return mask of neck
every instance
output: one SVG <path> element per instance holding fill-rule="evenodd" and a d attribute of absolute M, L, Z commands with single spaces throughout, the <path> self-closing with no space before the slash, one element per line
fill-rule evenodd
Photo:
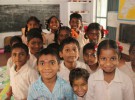
<path fill-rule="evenodd" d="M 15 66 L 15 71 L 18 72 L 21 68 L 23 66 Z"/>
<path fill-rule="evenodd" d="M 64 62 L 64 64 L 66 67 L 67 68 L 70 70 L 74 69 L 75 67 L 76 69 L 76 63 L 75 62 L 71 63 L 67 62 Z"/>
<path fill-rule="evenodd" d="M 89 66 L 92 71 L 96 71 L 98 67 L 98 64 L 96 63 L 92 65 L 89 65 Z"/>

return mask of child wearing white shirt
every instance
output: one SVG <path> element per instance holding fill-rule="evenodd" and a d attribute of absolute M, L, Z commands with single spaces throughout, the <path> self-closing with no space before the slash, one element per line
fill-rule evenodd
<path fill-rule="evenodd" d="M 86 99 L 89 100 L 134 100 L 133 85 L 131 80 L 128 76 L 123 73 L 117 68 L 119 59 L 118 54 L 119 56 L 119 50 L 116 42 L 112 40 L 103 40 L 99 45 L 97 51 L 97 55 L 100 68 L 99 70 L 91 75 L 88 81 L 89 82 L 88 91 L 86 95 Z"/>
<path fill-rule="evenodd" d="M 85 68 L 86 70 L 86 67 L 84 63 L 79 61 L 77 61 L 79 57 L 79 52 L 80 48 L 79 44 L 77 40 L 71 37 L 69 37 L 67 38 L 61 42 L 59 49 L 59 53 L 61 58 L 63 58 L 64 62 L 63 60 L 60 65 L 61 66 L 60 68 L 60 72 L 57 74 L 67 81 L 69 81 L 69 74 L 72 69 L 80 67 L 81 68 Z"/>

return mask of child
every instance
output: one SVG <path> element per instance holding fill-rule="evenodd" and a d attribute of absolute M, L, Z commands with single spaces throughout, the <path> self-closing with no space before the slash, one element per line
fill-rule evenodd
<path fill-rule="evenodd" d="M 119 59 L 118 54 L 119 56 L 119 50 L 116 42 L 112 40 L 105 40 L 101 42 L 98 47 L 97 52 L 98 61 L 100 66 L 100 69 L 91 75 L 88 81 L 89 82 L 88 91 L 86 97 L 87 100 L 134 100 L 133 87 L 132 81 L 131 80 L 128 76 L 123 73 L 117 68 Z"/>
<path fill-rule="evenodd" d="M 59 29 L 58 34 L 56 39 L 56 43 L 60 44 L 65 38 L 70 37 L 71 37 L 71 29 L 70 28 L 66 26 L 63 26 Z"/>
<path fill-rule="evenodd" d="M 13 36 L 10 41 L 10 47 L 12 48 L 13 45 L 17 43 L 22 43 L 21 37 L 17 36 Z M 11 67 L 13 64 L 12 57 L 10 57 L 7 62 L 7 72 L 9 75 L 9 71 Z"/>
<path fill-rule="evenodd" d="M 134 89 L 134 97 L 135 95 L 135 40 L 130 46 L 129 51 L 129 55 L 131 62 L 126 62 L 124 63 L 126 64 L 119 68 L 119 69 L 128 75 L 131 79 L 133 83 Z"/>
<path fill-rule="evenodd" d="M 23 43 L 27 44 L 27 33 L 30 29 L 35 28 L 39 28 L 41 31 L 41 27 L 40 20 L 34 16 L 31 16 L 27 21 L 26 27 L 24 28 L 22 28 L 22 39 Z"/>
<path fill-rule="evenodd" d="M 31 68 L 27 62 L 27 61 L 29 58 L 29 52 L 28 48 L 25 44 L 19 43 L 18 43 L 14 45 L 13 46 L 11 50 L 11 56 L 14 63 L 15 64 L 11 67 L 10 72 L 10 86 L 11 86 L 9 90 L 10 90 L 7 94 L 7 98 L 9 98 L 10 99 L 13 94 L 15 100 L 26 100 L 27 98 L 28 92 L 28 88 L 32 82 L 34 82 L 38 77 L 38 72 Z"/>
<path fill-rule="evenodd" d="M 101 28 L 100 24 L 96 23 L 91 23 L 90 25 L 89 23 L 87 30 L 86 28 L 85 38 L 90 40 L 88 41 L 91 42 L 95 42 L 93 43 L 98 44 L 101 40 L 101 35 L 102 31 L 101 33 Z"/>
<path fill-rule="evenodd" d="M 86 100 L 85 97 L 86 92 L 87 94 L 88 86 L 88 81 L 89 75 L 88 71 L 82 68 L 76 68 L 72 70 L 71 69 L 69 76 L 70 83 L 74 91 L 74 93 L 78 96 L 77 99 L 78 100 Z"/>
<path fill-rule="evenodd" d="M 60 60 L 58 56 L 55 52 L 56 51 L 51 50 L 47 48 L 45 49 L 43 49 L 39 54 L 37 62 L 38 66 L 38 70 L 41 76 L 35 83 L 33 83 L 29 89 L 29 91 L 28 100 L 73 100 L 73 93 L 72 89 L 69 84 L 69 82 L 68 84 L 65 80 L 61 79 L 58 75 L 57 77 L 57 72 L 59 71 L 60 65 L 59 67 Z"/>
<path fill-rule="evenodd" d="M 34 28 L 30 30 L 27 35 L 27 45 L 29 49 L 30 59 L 29 58 L 29 63 L 34 69 L 36 67 L 37 63 L 37 58 L 36 58 L 38 54 L 38 53 L 43 47 L 43 39 L 41 33 L 41 32 L 38 28 Z"/>
<path fill-rule="evenodd" d="M 96 53 L 96 47 L 95 43 L 90 43 L 86 44 L 83 48 L 83 59 L 86 65 L 87 69 L 87 71 L 90 73 L 94 73 L 98 68 L 97 58 Z"/>
<path fill-rule="evenodd" d="M 63 57 L 63 61 L 61 61 L 60 68 L 60 73 L 59 71 L 58 75 L 67 81 L 69 81 L 69 76 L 70 70 L 74 69 L 75 68 L 79 68 L 77 67 L 81 68 L 85 68 L 86 70 L 86 68 L 85 64 L 79 61 L 77 61 L 79 57 L 79 54 L 80 48 L 79 44 L 77 40 L 71 37 L 69 37 L 65 39 L 61 42 L 59 49 L 59 54 L 62 59 Z"/>
<path fill-rule="evenodd" d="M 77 39 L 79 43 L 81 48 L 87 43 L 86 39 L 84 37 L 84 32 L 82 30 L 82 25 L 83 27 L 82 20 L 82 16 L 81 15 L 77 13 L 74 13 L 70 15 L 70 19 L 69 23 L 71 27 L 72 33 L 75 31 L 78 35 L 76 36 L 76 40 Z"/>
<path fill-rule="evenodd" d="M 60 20 L 55 16 L 51 16 L 47 21 L 46 24 L 46 28 L 49 32 L 50 29 L 50 33 L 48 33 L 44 34 L 45 40 L 46 38 L 46 46 L 50 44 L 55 42 L 55 38 L 57 37 L 57 34 L 56 34 L 58 30 L 61 26 Z"/>

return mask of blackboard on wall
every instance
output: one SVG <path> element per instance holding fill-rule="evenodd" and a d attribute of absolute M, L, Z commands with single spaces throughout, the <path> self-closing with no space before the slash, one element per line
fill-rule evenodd
<path fill-rule="evenodd" d="M 0 33 L 4 32 L 8 32 L 21 31 L 21 28 L 25 27 L 27 20 L 30 16 L 35 16 L 40 20 L 42 25 L 43 25 L 42 28 L 46 27 L 45 26 L 45 23 L 48 18 L 54 15 L 55 17 L 56 15 L 59 19 L 60 11 L 60 5 L 58 4 L 33 4 L 35 5 L 31 4 L 27 4 L 25 5 L 0 5 Z"/>

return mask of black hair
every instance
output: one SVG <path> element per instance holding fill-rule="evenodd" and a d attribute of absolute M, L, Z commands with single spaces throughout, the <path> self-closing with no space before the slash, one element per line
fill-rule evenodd
<path fill-rule="evenodd" d="M 55 56 L 57 60 L 58 64 L 60 64 L 60 60 L 59 55 L 55 52 L 56 51 L 50 48 L 45 48 L 41 50 L 38 55 L 37 59 L 37 63 L 38 65 L 39 58 L 43 55 L 48 55 L 49 54 Z"/>
<path fill-rule="evenodd" d="M 24 50 L 28 56 L 29 54 L 29 50 L 27 46 L 28 45 L 26 45 L 22 43 L 18 43 L 14 44 L 11 48 L 11 52 L 16 48 L 20 48 Z"/>
<path fill-rule="evenodd" d="M 47 48 L 49 48 L 57 52 L 55 53 L 58 53 L 59 48 L 59 44 L 55 43 L 52 43 L 48 45 Z"/>
<path fill-rule="evenodd" d="M 80 51 L 80 47 L 79 43 L 75 38 L 69 37 L 65 39 L 61 42 L 59 49 L 59 51 L 62 51 L 65 45 L 72 43 L 76 44 L 78 48 L 79 52 Z"/>
<path fill-rule="evenodd" d="M 70 16 L 70 20 L 71 22 L 72 18 L 76 18 L 80 20 L 82 23 L 82 16 L 80 14 L 76 13 L 72 13 Z"/>
<path fill-rule="evenodd" d="M 133 41 L 130 46 L 129 50 L 129 54 L 132 50 L 134 46 L 135 48 L 135 41 Z"/>
<path fill-rule="evenodd" d="M 40 24 L 40 20 L 36 17 L 34 16 L 30 16 L 28 20 L 27 21 L 27 25 L 30 21 L 34 21 L 39 25 L 39 29 L 42 30 L 42 24 Z M 25 29 L 25 36 L 27 36 L 28 28 L 26 24 Z"/>
<path fill-rule="evenodd" d="M 71 29 L 67 26 L 64 26 L 60 27 L 60 28 L 57 33 L 57 37 L 54 38 L 56 38 L 55 41 L 57 43 L 58 43 L 58 39 L 59 35 L 62 30 L 65 30 L 67 34 L 67 37 L 70 37 L 71 35 Z"/>
<path fill-rule="evenodd" d="M 95 48 L 96 44 L 92 42 L 93 43 L 87 43 L 83 48 L 83 54 L 87 51 L 85 50 L 93 49 L 91 50 L 95 50 Z"/>
<path fill-rule="evenodd" d="M 108 48 L 113 49 L 114 49 L 118 55 L 119 56 L 120 51 L 116 42 L 116 41 L 108 39 L 104 40 L 103 41 L 99 43 L 97 50 L 97 55 L 98 59 L 101 52 L 101 49 L 110 49 Z"/>
<path fill-rule="evenodd" d="M 88 82 L 88 79 L 90 75 L 86 69 L 80 68 L 74 68 L 76 69 L 72 69 L 70 72 L 69 77 L 70 85 L 73 86 L 74 79 L 75 80 L 82 78 L 87 82 Z"/>
<path fill-rule="evenodd" d="M 41 33 L 41 30 L 37 28 L 35 28 L 31 29 L 30 31 L 28 31 L 27 35 L 27 39 L 28 43 L 31 39 L 35 38 L 39 38 L 42 42 L 43 40 Z"/>
<path fill-rule="evenodd" d="M 22 43 L 22 40 L 20 36 L 13 36 L 10 41 L 10 43 L 11 47 L 14 42 L 21 43 Z"/>
<path fill-rule="evenodd" d="M 96 30 L 101 31 L 101 27 L 99 23 L 90 23 L 88 26 L 88 27 L 84 36 L 87 40 L 87 38 L 88 32 L 94 30 Z"/>

